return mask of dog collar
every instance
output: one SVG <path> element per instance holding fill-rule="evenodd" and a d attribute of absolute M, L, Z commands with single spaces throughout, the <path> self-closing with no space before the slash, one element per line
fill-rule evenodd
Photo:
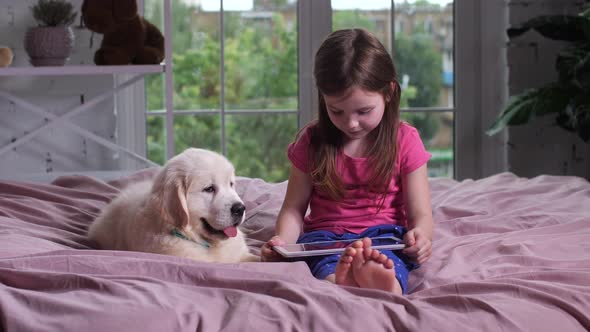
<path fill-rule="evenodd" d="M 180 238 L 184 240 L 190 241 L 199 245 L 203 247 L 207 248 L 211 247 L 209 243 L 205 241 L 201 242 L 198 242 L 188 237 L 184 234 L 178 229 L 177 228 L 173 228 L 170 233 L 172 235 L 176 237 Z"/>

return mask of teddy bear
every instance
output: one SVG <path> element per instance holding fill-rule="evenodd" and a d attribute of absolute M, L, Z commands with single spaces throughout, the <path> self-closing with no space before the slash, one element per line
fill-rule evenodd
<path fill-rule="evenodd" d="M 5 67 L 9 67 L 12 62 L 13 58 L 13 54 L 12 50 L 8 47 L 6 47 L 0 46 L 0 68 Z"/>
<path fill-rule="evenodd" d="M 83 0 L 81 11 L 84 24 L 90 30 L 104 35 L 100 48 L 94 53 L 94 64 L 99 65 L 153 64 L 159 64 L 164 58 L 164 37 L 157 27 L 139 15 L 136 0 L 118 0 L 114 1 L 94 0 Z"/>

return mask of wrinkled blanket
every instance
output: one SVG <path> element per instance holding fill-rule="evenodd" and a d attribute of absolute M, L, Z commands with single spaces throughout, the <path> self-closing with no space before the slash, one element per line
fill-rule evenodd
<path fill-rule="evenodd" d="M 430 260 L 410 275 L 408 296 L 402 297 L 379 291 L 337 286 L 314 278 L 302 262 L 221 264 L 203 263 L 162 255 L 134 252 L 95 250 L 85 236 L 87 227 L 103 207 L 127 184 L 153 176 L 153 168 L 110 182 L 83 176 L 62 176 L 50 184 L 1 181 L 0 187 L 0 330 L 11 331 L 577 331 L 590 331 L 590 184 L 582 178 L 547 176 L 525 179 L 506 173 L 475 181 L 430 179 L 435 226 L 434 253 Z M 273 235 L 275 222 L 287 183 L 268 183 L 258 179 L 240 178 L 236 186 L 247 207 L 247 220 L 244 227 L 252 252 L 258 253 L 260 245 Z"/>

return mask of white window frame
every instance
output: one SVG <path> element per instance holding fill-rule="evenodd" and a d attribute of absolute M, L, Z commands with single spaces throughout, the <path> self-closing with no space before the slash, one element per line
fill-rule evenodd
<path fill-rule="evenodd" d="M 455 44 L 454 68 L 455 78 L 454 92 L 455 107 L 442 107 L 414 108 L 410 111 L 433 112 L 446 112 L 450 111 L 454 113 L 454 175 L 455 179 L 479 178 L 507 170 L 506 132 L 493 137 L 486 136 L 485 131 L 493 121 L 506 100 L 507 86 L 505 43 L 504 31 L 507 24 L 507 8 L 505 3 L 500 1 L 472 0 L 454 0 L 454 22 Z M 332 14 L 330 0 L 299 0 L 299 24 L 300 46 L 299 61 L 300 101 L 299 119 L 300 127 L 314 118 L 317 108 L 317 91 L 314 86 L 312 72 L 313 56 L 323 39 L 331 30 L 331 22 Z M 396 23 L 392 18 L 392 31 Z"/>
<path fill-rule="evenodd" d="M 313 66 L 315 53 L 326 36 L 331 32 L 332 26 L 332 13 L 330 0 L 298 0 L 298 35 L 299 43 L 298 48 L 299 76 L 299 129 L 317 117 L 318 101 L 318 94 L 313 77 Z"/>
<path fill-rule="evenodd" d="M 417 111 L 440 112 L 453 111 L 455 124 L 454 129 L 454 177 L 459 180 L 470 178 L 476 179 L 508 170 L 506 145 L 507 135 L 505 131 L 493 137 L 488 137 L 485 132 L 507 100 L 507 70 L 505 48 L 506 42 L 505 31 L 508 19 L 506 3 L 501 1 L 471 0 L 454 0 L 454 22 L 455 44 L 454 69 L 455 77 L 454 96 L 455 104 L 454 108 L 442 107 L 411 109 Z M 315 52 L 327 34 L 331 31 L 332 15 L 330 0 L 298 0 L 299 97 L 298 124 L 300 128 L 316 117 L 317 107 L 317 92 L 313 79 L 313 59 Z M 118 132 L 120 139 L 126 142 L 137 142 L 137 137 L 145 138 L 145 128 L 134 126 Z M 144 94 L 139 88 L 131 91 L 132 97 L 125 99 L 126 108 L 138 109 L 129 105 L 131 99 L 143 100 Z M 140 112 L 132 112 L 138 117 L 134 119 L 126 118 L 125 123 L 145 123 L 145 115 Z M 145 144 L 131 143 L 137 153 L 145 155 Z M 197 114 L 204 112 L 190 110 L 180 111 L 176 110 L 175 115 Z M 270 111 L 252 110 L 247 113 L 263 114 Z M 222 146 L 225 147 L 225 135 L 222 128 Z M 234 113 L 222 107 L 222 113 L 227 114 Z M 174 142 L 166 142 L 169 149 L 174 147 Z M 392 31 L 396 25 L 392 19 Z M 172 157 L 169 151 L 168 158 Z"/>
<path fill-rule="evenodd" d="M 507 135 L 505 131 L 493 137 L 488 137 L 484 132 L 492 123 L 506 102 L 508 85 L 507 79 L 506 44 L 507 40 L 505 31 L 508 24 L 507 5 L 505 1 L 471 0 L 455 0 L 455 66 L 455 107 L 456 111 L 455 126 L 455 178 L 460 180 L 469 178 L 477 179 L 508 170 L 506 145 Z"/>

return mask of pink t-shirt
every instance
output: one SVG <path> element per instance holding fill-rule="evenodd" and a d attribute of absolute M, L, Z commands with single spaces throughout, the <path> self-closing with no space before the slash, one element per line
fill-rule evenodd
<path fill-rule="evenodd" d="M 369 192 L 367 186 L 370 175 L 368 158 L 353 158 L 340 151 L 336 159 L 337 169 L 341 170 L 340 176 L 346 189 L 344 197 L 341 201 L 335 201 L 325 193 L 313 188 L 309 205 L 311 211 L 304 219 L 303 231 L 327 230 L 338 234 L 347 233 L 360 233 L 370 227 L 383 224 L 393 224 L 407 227 L 407 223 L 401 185 L 401 177 L 415 170 L 426 163 L 432 157 L 425 149 L 417 130 L 405 122 L 401 122 L 398 131 L 398 154 L 396 162 L 394 176 L 389 185 L 383 207 L 377 214 L 381 194 Z M 305 173 L 309 173 L 308 152 L 310 141 L 310 130 L 306 129 L 301 135 L 299 139 L 288 146 L 288 156 L 294 166 Z"/>

